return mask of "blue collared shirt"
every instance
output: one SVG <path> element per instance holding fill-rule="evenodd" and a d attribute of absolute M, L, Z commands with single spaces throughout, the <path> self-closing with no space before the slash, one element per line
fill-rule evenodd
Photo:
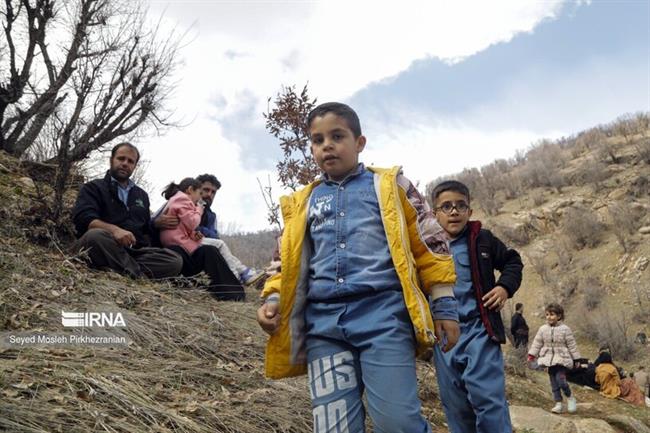
<path fill-rule="evenodd" d="M 309 300 L 328 300 L 353 295 L 386 290 L 401 290 L 401 285 L 392 261 L 381 217 L 379 205 L 374 185 L 374 175 L 360 163 L 356 170 L 340 182 L 333 181 L 324 176 L 323 182 L 314 189 L 310 198 L 308 220 L 308 228 L 313 251 L 309 264 Z"/>
<path fill-rule="evenodd" d="M 458 306 L 459 320 L 462 322 L 480 316 L 480 312 L 476 296 L 475 289 L 472 282 L 470 259 L 468 248 L 468 231 L 466 228 L 459 236 L 450 242 L 450 247 L 453 257 L 456 274 L 456 282 L 453 289 Z"/>
<path fill-rule="evenodd" d="M 124 203 L 124 205 L 128 207 L 128 197 L 130 190 L 136 185 L 130 178 L 126 187 L 123 187 L 116 179 L 111 176 L 111 182 L 115 183 L 117 187 L 118 196 L 120 200 Z"/>

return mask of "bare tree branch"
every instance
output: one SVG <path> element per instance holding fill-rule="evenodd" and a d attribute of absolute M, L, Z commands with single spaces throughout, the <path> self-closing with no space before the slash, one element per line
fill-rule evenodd
<path fill-rule="evenodd" d="M 0 147 L 13 155 L 57 164 L 56 195 L 60 202 L 71 167 L 116 138 L 141 133 L 148 126 L 162 128 L 176 125 L 165 107 L 173 87 L 170 79 L 175 67 L 180 38 L 172 32 L 160 39 L 158 35 L 160 22 L 152 29 L 147 23 L 139 2 L 131 0 L 4 0 L 0 7 L 3 31 L 0 35 L 0 47 L 9 55 L 0 57 L 0 70 L 8 71 L 8 78 L 0 76 L 0 97 Z"/>

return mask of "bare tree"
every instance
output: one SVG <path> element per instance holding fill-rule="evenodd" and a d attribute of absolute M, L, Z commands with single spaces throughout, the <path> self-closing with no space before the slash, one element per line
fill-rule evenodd
<path fill-rule="evenodd" d="M 615 134 L 622 136 L 628 145 L 631 141 L 632 137 L 637 133 L 637 123 L 634 116 L 628 113 L 623 115 L 619 117 L 614 121 L 612 129 Z"/>
<path fill-rule="evenodd" d="M 276 226 L 281 233 L 282 227 L 280 219 L 280 205 L 275 202 L 273 197 L 272 190 L 271 180 L 269 175 L 267 186 L 263 186 L 258 177 L 257 179 L 259 187 L 264 199 L 267 210 L 267 220 L 271 226 Z"/>
<path fill-rule="evenodd" d="M 263 114 L 266 121 L 266 130 L 281 142 L 279 144 L 283 151 L 284 159 L 277 164 L 278 178 L 282 185 L 295 191 L 300 185 L 305 185 L 314 180 L 320 171 L 310 152 L 308 127 L 306 122 L 307 116 L 316 104 L 316 99 L 310 99 L 306 84 L 300 94 L 296 93 L 294 86 L 284 87 L 273 102 L 274 108 Z M 271 104 L 271 98 L 267 101 Z"/>
<path fill-rule="evenodd" d="M 0 44 L 6 46 L 8 55 L 0 58 L 0 144 L 5 151 L 18 157 L 35 157 L 58 165 L 54 186 L 55 194 L 54 217 L 58 218 L 67 180 L 73 165 L 116 138 L 135 135 L 148 125 L 158 128 L 171 125 L 170 114 L 163 106 L 174 86 L 170 81 L 175 64 L 175 56 L 178 50 L 178 37 L 168 35 L 161 38 L 156 27 L 148 31 L 144 12 L 136 3 L 123 0 L 75 0 L 60 2 L 53 0 L 5 0 L 2 9 L 4 39 Z"/>
<path fill-rule="evenodd" d="M 646 138 L 650 132 L 650 112 L 644 112 L 642 111 L 635 114 L 635 119 L 637 126 L 637 128 Z"/>

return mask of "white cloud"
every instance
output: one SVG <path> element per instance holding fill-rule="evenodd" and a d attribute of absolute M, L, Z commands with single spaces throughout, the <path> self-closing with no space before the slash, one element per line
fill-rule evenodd
<path fill-rule="evenodd" d="M 170 180 L 207 172 L 216 174 L 224 184 L 214 205 L 223 222 L 235 221 L 242 230 L 253 230 L 267 227 L 264 206 L 255 176 L 267 177 L 265 172 L 253 172 L 243 165 L 237 138 L 225 139 L 218 120 L 242 109 L 243 93 L 258 100 L 259 126 L 263 124 L 262 112 L 266 110 L 266 97 L 276 94 L 281 85 L 309 83 L 311 93 L 322 101 L 343 99 L 373 82 L 387 78 L 407 69 L 414 60 L 436 56 L 451 62 L 473 54 L 495 43 L 507 41 L 520 32 L 530 32 L 542 20 L 554 17 L 563 5 L 561 1 L 527 2 L 514 0 L 494 2 L 401 1 L 397 2 L 339 1 L 303 2 L 150 2 L 150 12 L 154 15 L 166 10 L 165 26 L 173 27 L 175 19 L 181 28 L 193 25 L 186 39 L 191 42 L 181 51 L 182 64 L 178 74 L 180 82 L 172 105 L 184 119 L 196 119 L 182 130 L 169 132 L 166 136 L 147 139 L 143 145 L 146 158 L 151 161 L 147 177 L 157 191 Z M 426 165 L 420 155 L 430 155 L 430 143 L 475 143 L 477 156 L 485 147 L 505 149 L 504 142 L 527 143 L 537 135 L 519 131 L 500 132 L 487 136 L 476 130 L 441 127 L 407 131 L 411 144 L 408 150 L 416 155 L 412 161 L 404 161 L 408 171 L 424 181 L 428 179 Z M 374 159 L 377 164 L 394 163 L 397 152 L 403 156 L 408 153 L 395 143 L 379 142 L 376 148 L 370 146 L 365 160 Z"/>
<path fill-rule="evenodd" d="M 557 138 L 565 134 L 560 131 L 546 131 L 542 132 L 523 129 L 506 129 L 491 131 L 476 128 L 463 122 L 438 122 L 434 125 L 421 120 L 412 120 L 412 126 L 398 129 L 396 134 L 384 129 L 381 125 L 369 124 L 365 131 L 369 137 L 367 145 L 360 158 L 365 164 L 386 167 L 401 165 L 405 175 L 414 183 L 419 183 L 419 189 L 423 191 L 426 184 L 434 179 L 460 172 L 465 168 L 479 167 L 501 158 L 507 159 L 513 157 L 517 149 L 526 149 L 531 144 L 543 138 Z M 418 117 L 418 113 L 409 113 L 413 119 Z"/>

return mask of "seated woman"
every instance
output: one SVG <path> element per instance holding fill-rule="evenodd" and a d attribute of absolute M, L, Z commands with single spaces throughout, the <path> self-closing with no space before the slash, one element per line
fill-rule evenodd
<path fill-rule="evenodd" d="M 613 399 L 620 398 L 630 403 L 641 406 L 645 405 L 645 400 L 640 390 L 633 379 L 627 378 L 621 379 L 618 369 L 614 364 L 610 354 L 607 352 L 602 352 L 599 356 L 600 363 L 596 368 L 596 381 L 600 386 L 600 394 L 605 397 Z"/>
<path fill-rule="evenodd" d="M 200 198 L 200 182 L 193 178 L 185 178 L 178 185 L 172 182 L 166 188 L 163 193 L 168 202 L 162 212 L 178 217 L 179 224 L 173 228 L 160 230 L 160 241 L 163 246 L 177 252 L 183 259 L 182 275 L 193 276 L 205 270 L 211 280 L 208 289 L 214 297 L 220 300 L 232 300 L 237 301 L 244 300 L 245 296 L 244 290 L 238 279 L 232 272 L 216 247 L 201 244 L 202 234 L 197 231 L 203 209 L 197 203 Z"/>

